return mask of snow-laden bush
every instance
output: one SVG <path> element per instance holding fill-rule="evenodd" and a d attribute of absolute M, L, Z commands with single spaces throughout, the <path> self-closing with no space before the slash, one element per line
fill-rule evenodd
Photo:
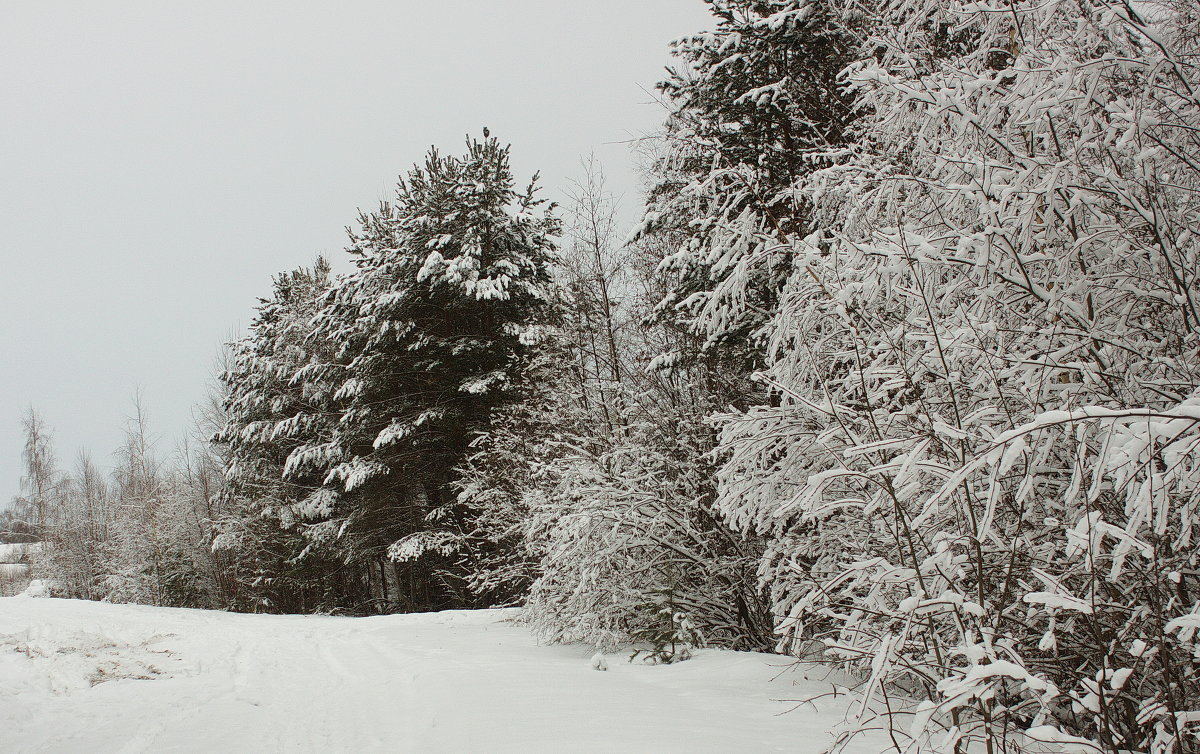
<path fill-rule="evenodd" d="M 631 427 L 631 439 L 593 455 L 578 449 L 540 469 L 543 485 L 529 495 L 529 538 L 543 552 L 539 578 L 534 583 L 527 603 L 530 620 L 541 636 L 556 641 L 591 643 L 607 651 L 629 642 L 649 646 L 649 658 L 659 661 L 673 660 L 688 646 L 712 645 L 745 648 L 760 647 L 766 627 L 753 586 L 753 546 L 733 534 L 714 514 L 709 468 L 696 460 L 703 457 L 706 427 L 680 423 L 673 447 L 665 446 L 653 427 Z"/>
<path fill-rule="evenodd" d="M 819 638 L 829 654 L 862 670 L 867 696 L 881 699 L 898 691 L 926 698 L 914 726 L 896 732 L 902 746 L 960 748 L 981 740 L 991 749 L 1020 746 L 1008 733 L 1023 728 L 1032 739 L 1084 738 L 1103 750 L 1189 751 L 1197 747 L 1195 612 L 1200 593 L 1193 528 L 1198 482 L 1194 400 L 1200 381 L 1200 108 L 1195 7 L 1098 1 L 971 3 L 912 0 L 882 5 L 861 47 L 871 55 L 844 73 L 865 115 L 855 144 L 826 151 L 830 164 L 797 181 L 790 192 L 812 203 L 817 232 L 764 238 L 789 247 L 793 271 L 764 330 L 769 364 L 760 378 L 773 389 L 773 402 L 725 417 L 718 507 L 732 524 L 769 540 L 759 571 L 777 616 L 781 649 L 794 651 Z"/>

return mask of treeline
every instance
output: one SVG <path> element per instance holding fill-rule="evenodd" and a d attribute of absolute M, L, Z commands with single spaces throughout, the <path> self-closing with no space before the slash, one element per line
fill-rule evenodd
<path fill-rule="evenodd" d="M 852 3 L 835 0 L 710 0 L 715 29 L 674 43 L 678 64 L 660 88 L 670 113 L 660 138 L 647 141 L 651 177 L 643 220 L 632 235 L 617 234 L 612 203 L 594 169 L 562 213 L 515 185 L 505 148 L 486 132 L 458 157 L 433 153 L 401 181 L 395 199 L 362 216 L 350 239 L 355 272 L 334 277 L 325 261 L 281 275 L 224 375 L 223 415 L 211 449 L 226 471 L 205 536 L 223 605 L 246 610 L 367 612 L 519 604 L 542 636 L 609 647 L 634 641 L 655 660 L 676 660 L 692 645 L 764 648 L 841 663 L 864 678 L 862 726 L 886 725 L 899 749 L 1016 751 L 1041 739 L 1116 751 L 1197 751 L 1200 646 L 1200 283 L 1200 14 L 1192 1 L 1132 4 L 1114 0 Z"/>
<path fill-rule="evenodd" d="M 215 524 L 220 518 L 221 492 L 224 488 L 222 459 L 205 440 L 215 429 L 216 405 L 197 411 L 193 436 L 182 440 L 174 453 L 164 459 L 157 451 L 141 396 L 135 397 L 121 446 L 115 451 L 112 471 L 102 472 L 87 452 L 81 452 L 70 470 L 60 467 L 50 430 L 39 414 L 29 409 L 23 420 L 24 434 L 22 492 L 0 516 L 0 542 L 44 542 L 35 559 L 33 574 L 47 582 L 44 586 L 58 596 L 158 605 L 214 608 L 226 606 L 235 588 L 228 580 L 227 562 L 211 546 Z"/>

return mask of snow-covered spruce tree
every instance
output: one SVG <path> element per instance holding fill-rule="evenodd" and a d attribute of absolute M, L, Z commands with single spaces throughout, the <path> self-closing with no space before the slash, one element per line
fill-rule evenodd
<path fill-rule="evenodd" d="M 323 472 L 289 461 L 297 448 L 329 448 L 331 454 L 338 416 L 332 392 L 312 378 L 312 373 L 328 369 L 336 348 L 314 334 L 312 322 L 334 283 L 328 263 L 320 257 L 311 268 L 301 268 L 276 276 L 272 298 L 262 301 L 247 338 L 234 344 L 222 379 L 225 389 L 223 426 L 213 439 L 222 447 L 228 484 L 213 549 L 228 562 L 232 607 L 257 611 L 304 612 L 352 608 L 369 600 L 369 591 L 344 563 L 343 552 L 312 532 L 323 533 L 344 511 L 335 495 L 322 487 Z"/>
<path fill-rule="evenodd" d="M 819 0 L 706 0 L 717 22 L 715 30 L 675 41 L 671 52 L 679 62 L 659 88 L 670 109 L 645 216 L 636 236 L 670 235 L 670 248 L 662 266 L 676 281 L 658 307 L 657 317 L 701 335 L 700 354 L 741 371 L 759 366 L 762 328 L 777 306 L 778 295 L 790 271 L 788 237 L 813 231 L 809 197 L 783 190 L 824 163 L 827 151 L 846 142 L 847 130 L 860 113 L 838 80 L 839 72 L 859 55 L 857 41 L 835 4 Z M 664 364 L 693 359 L 699 354 L 685 351 L 662 356 Z"/>
<path fill-rule="evenodd" d="M 1200 75 L 1195 66 L 1197 19 L 1194 6 L 1077 1 L 974 3 L 910 1 L 880 5 L 863 45 L 875 58 L 849 67 L 844 75 L 863 113 L 853 147 L 829 152 L 830 166 L 801 177 L 788 192 L 813 202 L 816 232 L 791 236 L 791 273 L 772 319 L 764 380 L 774 391 L 774 403 L 727 417 L 721 445 L 731 454 L 721 473 L 720 508 L 736 526 L 772 540 L 760 569 L 778 618 L 782 649 L 800 651 L 812 640 L 867 674 L 865 709 L 890 710 L 888 693 L 898 687 L 926 697 L 912 726 L 894 730 L 898 745 L 961 750 L 979 740 L 991 751 L 1020 748 L 1022 741 L 1084 739 L 1103 751 L 1196 751 L 1197 735 L 1198 546 L 1194 529 L 1200 498 L 1200 357 L 1198 201 L 1200 194 Z"/>
<path fill-rule="evenodd" d="M 330 386 L 339 416 L 330 438 L 299 446 L 288 455 L 287 474 L 321 474 L 322 494 L 337 500 L 339 516 L 314 532 L 335 547 L 352 542 L 364 558 L 388 559 L 384 598 L 403 610 L 460 606 L 473 601 L 464 586 L 465 572 L 439 547 L 443 533 L 427 519 L 454 499 L 452 468 L 466 457 L 473 435 L 487 427 L 493 411 L 521 396 L 522 366 L 534 341 L 525 334 L 542 319 L 557 220 L 536 194 L 536 177 L 523 192 L 515 191 L 508 149 L 485 131 L 483 140 L 469 139 L 463 156 L 444 156 L 434 150 L 400 182 L 394 201 L 360 217 L 361 229 L 350 234 L 357 270 L 332 291 L 316 325 L 316 336 L 340 346 L 332 362 L 296 376 L 298 384 L 311 380 Z"/>

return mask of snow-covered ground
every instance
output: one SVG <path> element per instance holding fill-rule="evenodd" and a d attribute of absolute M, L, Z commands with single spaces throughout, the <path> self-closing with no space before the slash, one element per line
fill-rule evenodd
<path fill-rule="evenodd" d="M 41 543 L 0 543 L 0 597 L 16 594 L 22 591 L 29 583 L 30 568 L 29 561 L 39 553 L 42 547 Z"/>
<path fill-rule="evenodd" d="M 606 673 L 595 670 L 589 648 L 539 645 L 525 627 L 509 622 L 513 611 L 450 612 L 365 618 L 266 616 L 21 597 L 0 599 L 0 752 L 252 752 L 817 752 L 829 745 L 850 704 L 847 693 L 797 706 L 797 701 L 832 691 L 831 677 L 818 666 L 798 666 L 779 656 L 706 650 L 685 662 L 661 667 L 626 662 L 626 655 L 610 655 Z M 885 747 L 881 741 L 858 740 L 849 752 L 876 752 Z"/>

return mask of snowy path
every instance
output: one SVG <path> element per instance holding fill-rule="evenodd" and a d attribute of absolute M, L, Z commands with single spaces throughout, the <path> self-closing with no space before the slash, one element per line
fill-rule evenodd
<path fill-rule="evenodd" d="M 776 700 L 805 698 L 831 689 L 814 668 L 790 668 L 784 657 L 704 650 L 686 663 L 658 667 L 626 663 L 623 656 L 611 656 L 608 673 L 591 669 L 586 647 L 539 646 L 524 627 L 504 623 L 506 611 L 457 612 L 358 619 L 286 616 L 256 616 L 45 599 L 1 598 L 0 603 L 0 752 L 567 752 L 818 752 L 832 741 L 830 732 L 845 715 L 846 696 L 779 715 L 796 704 Z M 879 751 L 882 746 L 864 741 L 848 751 Z"/>

